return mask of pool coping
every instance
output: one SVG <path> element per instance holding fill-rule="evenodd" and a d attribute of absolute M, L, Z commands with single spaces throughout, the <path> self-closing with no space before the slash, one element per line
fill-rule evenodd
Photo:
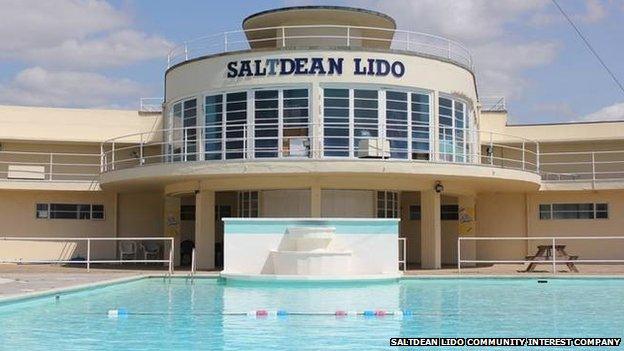
<path fill-rule="evenodd" d="M 90 283 L 66 287 L 14 295 L 0 298 L 0 306 L 6 305 L 59 294 L 65 294 L 72 293 L 136 281 L 153 278 L 188 279 L 189 274 L 175 274 L 170 276 L 166 274 L 153 274 L 140 274 Z M 468 275 L 404 275 L 394 280 L 396 281 L 425 279 L 423 280 L 446 280 L 459 279 L 463 280 L 470 279 L 480 280 L 491 279 L 511 279 L 518 280 L 555 279 L 559 280 L 580 279 L 593 279 L 597 280 L 608 279 L 624 279 L 624 275 L 576 275 L 572 276 L 554 275 L 535 275 L 529 276 L 507 275 L 486 275 L 482 274 Z M 192 278 L 203 279 L 222 279 L 217 272 L 198 273 Z M 267 282 L 280 282 L 275 280 Z M 325 281 L 330 284 L 333 281 Z M 358 282 L 367 282 L 361 280 Z"/>

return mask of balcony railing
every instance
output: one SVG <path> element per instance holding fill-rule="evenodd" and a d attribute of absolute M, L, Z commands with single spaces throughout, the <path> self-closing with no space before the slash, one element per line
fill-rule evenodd
<path fill-rule="evenodd" d="M 163 99 L 161 98 L 140 98 L 140 102 L 139 111 L 142 112 L 162 112 L 163 108 Z"/>
<path fill-rule="evenodd" d="M 592 151 L 562 152 L 544 153 L 540 154 L 542 169 L 542 177 L 545 182 L 590 182 L 594 183 L 598 182 L 619 181 L 624 180 L 624 150 L 615 150 L 613 151 Z"/>
<path fill-rule="evenodd" d="M 516 136 L 514 145 L 492 142 L 498 133 L 440 126 L 430 139 L 407 138 L 409 131 L 403 126 L 386 126 L 387 135 L 406 135 L 402 137 L 368 136 L 329 135 L 315 137 L 326 128 L 347 130 L 348 125 L 317 125 L 309 124 L 286 127 L 278 134 L 278 125 L 233 125 L 219 126 L 175 128 L 128 135 L 108 140 L 102 144 L 101 172 L 105 172 L 154 164 L 201 161 L 206 162 L 244 162 L 282 160 L 371 160 L 387 162 L 405 161 L 427 163 L 452 163 L 513 169 L 539 173 L 539 147 L 536 142 Z M 128 140 L 150 140 L 136 144 Z"/>
<path fill-rule="evenodd" d="M 99 177 L 100 163 L 101 158 L 100 154 L 88 153 L 55 153 L 39 152 L 17 151 L 0 151 L 0 180 L 15 181 L 33 181 L 56 182 L 97 182 Z"/>
<path fill-rule="evenodd" d="M 478 98 L 481 105 L 481 110 L 483 111 L 494 112 L 507 111 L 506 101 L 505 97 L 497 96 L 483 96 Z"/>
<path fill-rule="evenodd" d="M 474 68 L 471 54 L 465 46 L 453 40 L 434 35 L 417 32 L 384 28 L 357 26 L 333 25 L 300 25 L 259 28 L 246 30 L 228 31 L 187 41 L 171 50 L 168 55 L 168 67 L 199 57 L 228 52 L 248 50 L 253 47 L 268 48 L 300 48 L 304 47 L 319 48 L 355 48 L 360 49 L 370 47 L 376 48 L 385 47 L 443 59 L 460 65 L 470 69 Z"/>

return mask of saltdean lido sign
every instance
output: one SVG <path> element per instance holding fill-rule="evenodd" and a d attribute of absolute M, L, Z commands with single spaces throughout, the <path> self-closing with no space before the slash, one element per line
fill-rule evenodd
<path fill-rule="evenodd" d="M 263 59 L 232 61 L 227 63 L 227 78 L 297 75 L 342 75 L 345 67 L 345 58 L 268 58 Z M 354 75 L 383 76 L 387 76 L 391 75 L 398 78 L 402 77 L 406 73 L 405 65 L 400 61 L 389 61 L 384 59 L 364 58 L 354 58 L 351 67 Z"/>

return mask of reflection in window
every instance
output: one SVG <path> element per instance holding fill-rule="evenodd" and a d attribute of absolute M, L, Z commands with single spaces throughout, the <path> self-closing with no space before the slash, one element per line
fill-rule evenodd
<path fill-rule="evenodd" d="M 310 140 L 309 139 L 310 132 L 309 127 L 309 104 L 308 89 L 288 89 L 283 91 L 283 144 L 284 156 L 295 157 L 309 157 Z"/>
<path fill-rule="evenodd" d="M 324 89 L 324 117 L 323 121 L 324 145 L 324 156 L 350 156 L 350 138 L 349 117 L 350 113 L 349 104 L 349 89 Z"/>
<path fill-rule="evenodd" d="M 278 141 L 279 133 L 278 129 L 279 125 L 279 107 L 278 90 L 262 90 L 255 92 L 254 99 L 254 119 L 255 123 L 254 130 L 254 143 L 255 157 L 259 158 L 268 157 L 278 157 Z"/>
<path fill-rule="evenodd" d="M 169 144 L 169 159 L 173 161 L 192 161 L 196 160 L 197 144 L 197 131 L 195 127 L 197 124 L 197 110 L 197 101 L 195 98 L 175 103 L 170 111 L 169 126 L 171 129 L 168 134 Z"/>
<path fill-rule="evenodd" d="M 356 145 L 358 157 L 367 157 L 371 155 L 371 149 L 374 151 L 373 156 L 384 156 L 387 151 L 385 146 L 380 145 L 379 138 L 378 101 L 378 91 L 374 90 L 364 90 L 354 89 L 354 145 Z"/>
<path fill-rule="evenodd" d="M 402 92 L 386 91 L 386 136 L 390 144 L 390 158 L 408 159 L 408 154 L 408 93 Z"/>
<path fill-rule="evenodd" d="M 430 99 L 428 94 L 415 93 L 411 93 L 411 104 L 412 142 L 411 149 L 412 155 L 412 159 L 422 159 L 426 160 L 430 159 Z"/>
<path fill-rule="evenodd" d="M 223 130 L 223 94 L 206 96 L 205 101 L 205 121 L 204 138 L 205 160 L 222 160 L 222 144 L 223 138 L 222 134 Z"/>
<path fill-rule="evenodd" d="M 244 158 L 245 152 L 246 141 L 247 101 L 247 92 L 226 93 L 226 118 L 225 132 L 226 136 L 225 155 L 225 159 L 237 159 Z"/>
<path fill-rule="evenodd" d="M 467 134 L 465 129 L 466 127 L 466 105 L 462 102 L 447 98 L 439 97 L 439 133 L 440 159 L 445 161 L 454 162 L 464 162 L 466 159 Z"/>

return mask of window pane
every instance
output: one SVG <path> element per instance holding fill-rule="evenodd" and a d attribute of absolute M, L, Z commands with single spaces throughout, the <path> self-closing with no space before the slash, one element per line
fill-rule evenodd
<path fill-rule="evenodd" d="M 324 139 L 323 143 L 325 156 L 349 156 L 349 137 L 350 133 L 349 128 L 349 89 L 324 89 L 324 130 Z"/>

